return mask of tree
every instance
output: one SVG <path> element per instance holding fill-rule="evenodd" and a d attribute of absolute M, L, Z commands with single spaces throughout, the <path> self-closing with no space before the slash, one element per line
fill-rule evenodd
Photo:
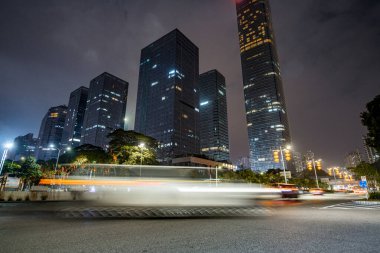
<path fill-rule="evenodd" d="M 380 170 L 371 164 L 365 162 L 361 162 L 358 166 L 351 168 L 350 169 L 357 177 L 366 176 L 368 184 L 369 187 L 372 188 L 376 187 L 376 184 L 380 183 Z"/>
<path fill-rule="evenodd" d="M 85 144 L 72 149 L 71 151 L 64 154 L 60 157 L 60 162 L 61 164 L 66 163 L 81 163 L 79 164 L 86 163 L 109 163 L 111 160 L 111 156 L 100 147 L 89 144 Z"/>
<path fill-rule="evenodd" d="M 14 174 L 21 166 L 17 163 L 13 161 L 9 160 L 5 160 L 3 167 L 2 173 L 3 175 L 7 173 L 10 174 Z"/>
<path fill-rule="evenodd" d="M 367 127 L 368 132 L 366 138 L 366 143 L 370 146 L 376 149 L 376 151 L 380 153 L 380 95 L 377 95 L 371 102 L 367 103 L 366 107 L 367 111 L 361 113 L 362 124 Z"/>
<path fill-rule="evenodd" d="M 114 163 L 123 164 L 157 164 L 156 157 L 157 141 L 153 138 L 134 131 L 125 131 L 121 129 L 118 129 L 107 135 L 110 140 L 109 145 L 109 153 L 111 156 Z M 144 143 L 144 147 L 138 146 L 142 143 Z"/>
<path fill-rule="evenodd" d="M 39 181 L 43 175 L 40 165 L 36 163 L 35 159 L 31 157 L 27 157 L 19 169 L 15 171 L 15 175 L 23 180 L 23 190 L 26 186 L 30 187 L 31 185 L 38 184 Z"/>

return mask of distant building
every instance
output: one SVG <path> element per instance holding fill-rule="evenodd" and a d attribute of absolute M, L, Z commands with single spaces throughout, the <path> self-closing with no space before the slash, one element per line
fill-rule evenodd
<path fill-rule="evenodd" d="M 252 169 L 261 171 L 279 167 L 274 161 L 272 151 L 280 147 L 284 147 L 291 142 L 284 95 L 279 63 L 272 23 L 270 8 L 268 0 L 238 0 L 236 3 L 240 52 L 242 68 L 246 117 L 248 133 L 250 164 Z"/>
<path fill-rule="evenodd" d="M 295 169 L 295 172 L 298 173 L 302 172 L 304 169 L 305 168 L 303 158 L 301 153 L 297 152 L 294 151 L 293 154 L 293 161 Z"/>
<path fill-rule="evenodd" d="M 345 167 L 348 168 L 355 167 L 361 163 L 362 161 L 361 155 L 357 149 L 356 151 L 350 152 L 350 153 L 346 155 L 345 160 Z"/>
<path fill-rule="evenodd" d="M 64 105 L 60 105 L 62 106 L 51 107 L 46 114 L 43 119 L 40 128 L 37 143 L 36 158 L 40 160 L 46 160 L 55 159 L 58 151 L 56 150 L 49 149 L 49 146 L 54 145 L 56 148 L 60 148 L 62 143 L 63 130 L 68 108 Z"/>
<path fill-rule="evenodd" d="M 199 108 L 200 112 L 200 121 L 199 125 L 200 131 L 200 141 L 201 153 L 214 160 L 219 161 L 229 161 L 229 148 L 228 129 L 227 110 L 226 87 L 224 76 L 216 70 L 211 70 L 200 75 L 199 84 L 199 98 L 200 104 Z"/>
<path fill-rule="evenodd" d="M 236 165 L 238 170 L 249 169 L 250 167 L 250 162 L 249 157 L 240 157 L 236 163 L 234 164 Z"/>
<path fill-rule="evenodd" d="M 171 164 L 177 166 L 182 166 L 203 167 L 222 168 L 226 169 L 231 170 L 236 170 L 237 166 L 232 164 L 228 162 L 223 162 L 211 160 L 208 159 L 195 156 L 188 156 L 184 157 L 180 157 L 172 159 Z"/>
<path fill-rule="evenodd" d="M 80 145 L 81 135 L 86 107 L 88 95 L 88 88 L 83 86 L 71 92 L 68 106 L 68 111 L 64 126 L 62 142 L 64 146 L 65 145 L 69 147 L 76 147 Z"/>
<path fill-rule="evenodd" d="M 363 142 L 364 150 L 365 150 L 368 163 L 373 163 L 380 159 L 380 154 L 372 147 L 371 147 L 366 143 L 365 138 L 364 136 L 363 138 Z"/>
<path fill-rule="evenodd" d="M 83 123 L 83 128 L 81 132 L 81 144 L 90 144 L 107 149 L 109 140 L 108 140 L 107 135 L 111 132 L 119 128 L 124 129 L 124 119 L 126 110 L 128 90 L 128 82 L 121 79 L 106 72 L 91 80 L 89 89 L 86 110 Z"/>
<path fill-rule="evenodd" d="M 29 133 L 23 136 L 19 136 L 14 139 L 13 145 L 14 145 L 12 149 L 11 150 L 11 154 L 13 158 L 13 160 L 17 161 L 24 157 L 34 156 L 35 154 L 36 149 L 37 145 L 37 138 L 33 138 L 33 133 Z"/>
<path fill-rule="evenodd" d="M 199 64 L 198 47 L 193 43 L 181 32 L 177 28 L 149 45 L 142 49 L 141 53 L 136 111 L 135 130 L 144 134 L 152 137 L 159 141 L 158 154 L 158 159 L 164 163 L 169 163 L 172 158 L 189 154 L 200 154 L 199 137 L 199 92 L 198 88 L 199 72 Z"/>

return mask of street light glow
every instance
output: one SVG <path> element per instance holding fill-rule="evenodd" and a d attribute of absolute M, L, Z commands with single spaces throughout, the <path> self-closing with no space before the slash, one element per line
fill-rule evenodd
<path fill-rule="evenodd" d="M 142 148 L 145 147 L 145 143 L 143 142 L 138 145 L 141 149 Z"/>
<path fill-rule="evenodd" d="M 7 149 L 9 149 L 13 147 L 13 143 L 12 142 L 8 142 L 4 144 L 4 147 Z"/>
<path fill-rule="evenodd" d="M 54 144 L 50 144 L 49 146 L 50 148 L 54 148 L 56 146 Z"/>

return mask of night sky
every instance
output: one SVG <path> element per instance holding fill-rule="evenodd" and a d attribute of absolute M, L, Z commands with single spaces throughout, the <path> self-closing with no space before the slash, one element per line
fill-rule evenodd
<path fill-rule="evenodd" d="M 140 50 L 144 47 L 175 28 L 179 29 L 200 48 L 200 73 L 216 68 L 226 76 L 231 156 L 232 160 L 248 155 L 247 135 L 244 108 L 242 78 L 237 31 L 236 12 L 233 0 L 148 0 L 51 1 L 6 0 L 1 2 L 0 15 L 0 144 L 30 132 L 37 134 L 43 117 L 49 107 L 68 103 L 70 92 L 82 85 L 88 86 L 91 79 L 105 71 L 130 82 L 127 108 L 130 128 L 133 128 L 137 88 Z M 380 0 L 271 0 L 273 22 L 282 74 L 293 146 L 300 152 L 313 151 L 329 165 L 342 165 L 345 154 L 357 148 L 362 149 L 362 135 L 366 131 L 361 125 L 359 115 L 366 103 L 380 93 Z"/>

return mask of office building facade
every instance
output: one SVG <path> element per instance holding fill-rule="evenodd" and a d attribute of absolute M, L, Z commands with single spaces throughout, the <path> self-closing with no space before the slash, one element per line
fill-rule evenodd
<path fill-rule="evenodd" d="M 69 101 L 68 106 L 68 111 L 65 122 L 62 141 L 66 147 L 76 147 L 80 145 L 81 135 L 82 130 L 83 126 L 84 117 L 86 110 L 87 101 L 88 95 L 88 88 L 83 86 L 71 92 Z"/>
<path fill-rule="evenodd" d="M 67 106 L 61 105 L 62 106 L 51 107 L 45 115 L 42 121 L 40 128 L 37 142 L 36 157 L 39 160 L 45 160 L 56 159 L 57 155 L 57 149 L 52 149 L 49 147 L 53 146 L 56 148 L 61 148 L 62 144 L 63 129 L 67 113 Z"/>
<path fill-rule="evenodd" d="M 18 161 L 23 158 L 24 158 L 35 155 L 35 153 L 37 145 L 37 138 L 33 138 L 33 133 L 28 133 L 28 134 L 21 136 L 19 136 L 15 138 L 13 143 L 13 147 L 10 151 L 10 156 L 13 160 Z"/>
<path fill-rule="evenodd" d="M 124 129 L 124 119 L 126 110 L 128 90 L 128 82 L 106 72 L 98 76 L 91 81 L 88 93 L 86 112 L 84 117 L 83 126 L 81 133 L 81 144 L 89 144 L 107 149 L 109 141 L 107 137 L 108 134 L 113 131 L 120 128 Z"/>
<path fill-rule="evenodd" d="M 229 161 L 229 148 L 228 129 L 227 110 L 226 87 L 225 78 L 221 73 L 216 70 L 211 70 L 200 75 L 199 81 L 200 121 L 199 125 L 200 129 L 200 141 L 201 153 L 216 161 Z"/>
<path fill-rule="evenodd" d="M 243 78 L 245 106 L 249 143 L 249 152 L 251 168 L 257 170 L 266 170 L 279 167 L 279 165 L 273 161 L 272 150 L 279 149 L 280 146 L 284 147 L 291 142 L 282 82 L 275 41 L 272 25 L 270 9 L 268 0 L 242 0 L 236 2 L 240 51 Z"/>
<path fill-rule="evenodd" d="M 141 50 L 141 54 L 138 87 L 138 91 L 135 126 L 135 130 L 144 134 L 152 137 L 159 141 L 158 154 L 158 159 L 164 163 L 170 162 L 172 158 L 183 155 L 200 153 L 199 142 L 199 93 L 198 89 L 199 69 L 199 52 L 198 47 L 191 42 L 184 34 L 176 29 Z"/>

